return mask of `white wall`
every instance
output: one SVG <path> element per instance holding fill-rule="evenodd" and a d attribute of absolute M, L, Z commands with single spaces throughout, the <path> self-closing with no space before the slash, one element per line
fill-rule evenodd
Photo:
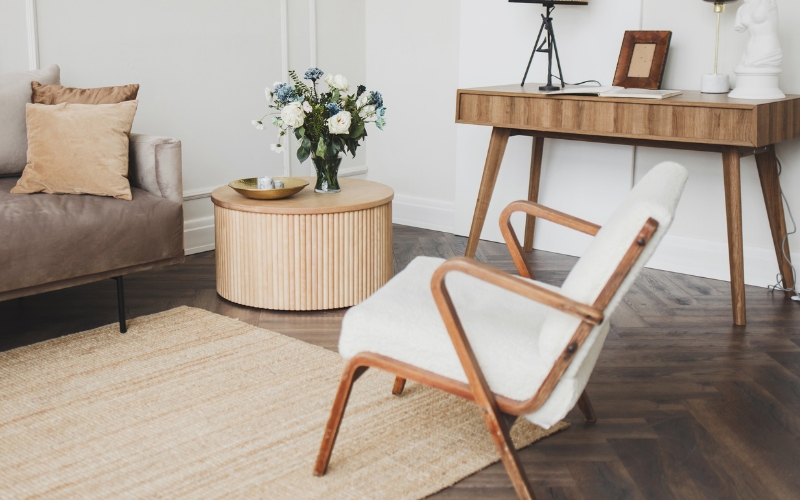
<path fill-rule="evenodd" d="M 393 219 L 398 223 L 451 232 L 453 226 L 456 172 L 454 159 L 456 151 L 455 90 L 458 86 L 459 0 L 367 0 L 366 20 L 367 32 L 367 87 L 382 92 L 387 108 L 387 126 L 384 132 L 370 127 L 368 141 L 370 145 L 368 178 L 391 186 L 395 191 Z"/>
<path fill-rule="evenodd" d="M 27 30 L 26 17 L 26 6 L 24 0 L 0 0 L 0 73 L 24 70 L 29 69 L 28 64 Z"/>
<path fill-rule="evenodd" d="M 315 55 L 321 69 L 346 75 L 356 84 L 366 77 L 365 40 L 365 0 L 235 0 L 219 2 L 189 0 L 124 2 L 120 0 L 0 0 L 0 71 L 28 70 L 28 50 L 25 5 L 35 1 L 38 13 L 38 36 L 41 65 L 60 64 L 64 86 L 93 87 L 133 83 L 140 83 L 139 104 L 133 132 L 179 137 L 183 144 L 183 175 L 185 195 L 186 245 L 188 253 L 213 249 L 213 210 L 209 197 L 211 190 L 236 178 L 267 174 L 282 175 L 288 167 L 293 175 L 310 175 L 310 162 L 301 166 L 295 157 L 274 154 L 268 146 L 276 140 L 275 130 L 256 131 L 249 122 L 268 111 L 263 89 L 278 80 L 286 80 L 285 71 L 293 68 L 302 74 L 312 63 Z M 344 175 L 366 171 L 366 148 L 361 148 L 357 159 L 346 162 Z M 339 30 L 313 23 L 314 19 L 334 19 Z M 282 66 L 285 52 L 287 67 Z"/>
<path fill-rule="evenodd" d="M 421 130 L 412 126 L 394 127 L 372 145 L 371 159 L 380 157 L 393 172 L 384 176 L 403 197 L 425 197 L 425 206 L 453 207 L 452 226 L 447 226 L 442 211 L 422 211 L 402 222 L 416 226 L 435 227 L 464 235 L 468 234 L 489 139 L 489 128 L 453 124 L 456 89 L 519 82 L 541 23 L 541 6 L 509 3 L 505 0 L 462 0 L 458 2 L 405 2 L 398 0 L 368 0 L 368 20 L 393 19 L 386 32 L 373 28 L 375 36 L 368 36 L 368 75 L 404 89 L 398 78 L 423 82 L 436 98 L 435 120 L 428 122 L 432 100 L 409 95 L 402 99 L 403 110 L 392 110 L 392 116 L 426 118 Z M 719 155 L 618 146 L 548 141 L 545 151 L 540 202 L 602 224 L 632 185 L 657 163 L 670 159 L 688 166 L 691 175 L 672 230 L 650 263 L 653 267 L 727 280 L 729 276 L 721 160 Z M 592 0 L 589 6 L 558 6 L 554 12 L 555 24 L 566 80 L 573 82 L 593 78 L 610 85 L 625 29 L 673 30 L 673 40 L 664 84 L 664 88 L 699 89 L 700 75 L 712 72 L 715 17 L 711 4 L 693 0 Z M 744 159 L 742 168 L 746 283 L 760 286 L 774 283 L 777 268 L 754 160 Z M 502 242 L 496 221 L 502 208 L 512 200 L 526 198 L 531 139 L 511 138 L 482 238 Z M 800 94 L 800 34 L 793 26 L 800 17 L 800 1 L 780 0 L 784 57 L 783 91 Z M 537 225 L 536 248 L 579 256 L 589 239 L 543 222 Z M 786 168 L 781 181 L 794 210 L 800 215 L 800 140 L 777 147 Z M 747 37 L 731 31 L 738 4 L 731 5 L 723 16 L 720 70 L 732 74 Z M 436 177 L 437 192 L 407 182 L 434 173 L 454 176 L 454 192 L 444 177 Z M 545 58 L 540 54 L 532 67 L 528 82 L 542 81 L 546 75 Z M 416 44 L 417 35 L 425 40 L 446 39 L 447 44 Z M 453 60 L 459 60 L 457 83 L 452 80 Z M 800 250 L 800 237 L 789 238 L 794 250 Z M 416 160 L 394 158 L 412 150 Z M 456 129 L 456 147 L 451 149 L 452 131 Z M 522 217 L 515 222 L 521 230 Z M 800 263 L 800 252 L 793 256 Z"/>

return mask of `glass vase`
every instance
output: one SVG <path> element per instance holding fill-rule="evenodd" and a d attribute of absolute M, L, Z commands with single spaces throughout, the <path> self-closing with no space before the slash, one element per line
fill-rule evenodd
<path fill-rule="evenodd" d="M 338 173 L 342 158 L 338 156 L 328 158 L 312 155 L 311 158 L 317 174 L 317 179 L 314 192 L 326 194 L 337 193 L 341 191 L 338 179 Z"/>

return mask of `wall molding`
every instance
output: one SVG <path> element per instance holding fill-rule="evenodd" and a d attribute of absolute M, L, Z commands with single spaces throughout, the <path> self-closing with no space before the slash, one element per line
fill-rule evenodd
<path fill-rule="evenodd" d="M 289 80 L 289 41 L 288 18 L 288 0 L 280 0 L 280 19 L 281 41 L 281 79 L 287 83 Z M 290 155 L 284 155 L 284 176 L 292 176 L 292 167 Z M 287 134 L 285 147 L 291 151 L 291 134 Z"/>
<path fill-rule="evenodd" d="M 214 250 L 215 246 L 214 221 L 214 216 L 208 216 L 185 221 L 184 226 L 184 238 L 185 254 L 187 255 Z"/>
<path fill-rule="evenodd" d="M 316 0 L 309 0 L 309 29 L 310 41 L 309 45 L 310 49 L 310 67 L 317 67 L 317 32 L 316 9 Z"/>
<path fill-rule="evenodd" d="M 39 50 L 38 23 L 37 6 L 37 0 L 26 0 L 27 41 L 28 47 L 29 70 L 36 70 L 40 69 Z"/>
<path fill-rule="evenodd" d="M 397 224 L 450 233 L 454 233 L 455 219 L 455 203 L 432 199 L 399 194 L 395 194 L 393 202 L 393 223 Z"/>

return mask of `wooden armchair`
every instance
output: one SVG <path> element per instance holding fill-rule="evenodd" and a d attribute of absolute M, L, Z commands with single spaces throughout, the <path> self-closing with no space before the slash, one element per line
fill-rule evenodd
<path fill-rule="evenodd" d="M 609 330 L 609 318 L 668 229 L 688 175 L 684 167 L 668 162 L 654 168 L 631 192 L 602 229 L 596 225 L 531 202 L 520 201 L 510 204 L 499 218 L 502 232 L 521 277 L 513 276 L 471 259 L 459 258 L 447 260 L 419 257 L 368 300 L 352 308 L 345 316 L 339 346 L 340 354 L 349 360 L 339 385 L 313 474 L 320 476 L 325 473 L 353 383 L 371 366 L 397 375 L 392 392 L 400 396 L 407 379 L 477 402 L 519 498 L 534 498 L 509 435 L 510 426 L 521 416 L 546 429 L 559 421 L 577 404 L 585 419 L 594 422 L 595 414 L 584 390 Z M 518 240 L 510 224 L 511 214 L 520 211 L 596 237 L 560 288 L 533 281 Z"/>

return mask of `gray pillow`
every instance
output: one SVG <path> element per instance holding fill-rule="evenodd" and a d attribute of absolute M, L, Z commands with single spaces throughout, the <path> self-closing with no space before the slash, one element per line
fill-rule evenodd
<path fill-rule="evenodd" d="M 46 69 L 0 74 L 0 176 L 19 175 L 25 167 L 27 162 L 26 103 L 31 103 L 32 91 L 30 82 L 35 81 L 44 84 L 60 84 L 60 68 L 55 64 Z"/>

